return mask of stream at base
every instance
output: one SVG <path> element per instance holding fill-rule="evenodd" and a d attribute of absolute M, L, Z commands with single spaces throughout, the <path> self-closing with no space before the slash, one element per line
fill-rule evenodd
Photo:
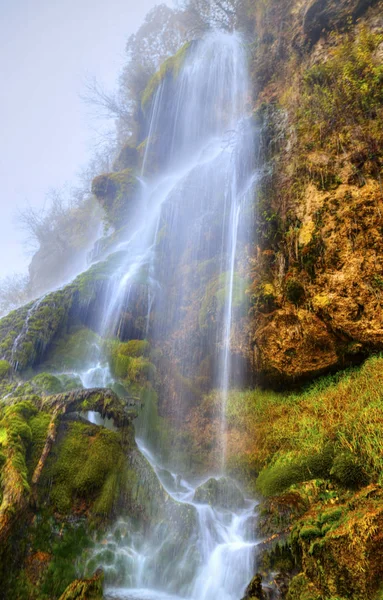
<path fill-rule="evenodd" d="M 188 552 L 175 557 L 166 565 L 162 583 L 169 591 L 150 587 L 156 583 L 150 575 L 156 562 L 162 562 L 161 552 L 166 553 L 166 535 L 158 540 L 156 535 L 150 535 L 146 539 L 127 535 L 128 544 L 124 538 L 119 543 L 112 531 L 106 540 L 113 548 L 116 563 L 121 565 L 125 558 L 130 564 L 130 585 L 126 587 L 111 587 L 106 589 L 106 598 L 148 600 L 239 600 L 243 595 L 245 589 L 254 574 L 256 549 L 259 542 L 254 536 L 256 513 L 256 504 L 254 500 L 245 499 L 242 507 L 233 508 L 220 508 L 194 501 L 196 489 L 204 483 L 207 479 L 191 484 L 177 474 L 169 471 L 157 464 L 155 458 L 141 439 L 137 439 L 137 444 L 141 452 L 153 468 L 162 486 L 173 499 L 195 509 L 197 526 L 194 553 L 198 556 L 198 560 Z M 184 573 L 187 562 L 194 560 L 194 573 L 190 583 L 182 581 L 182 576 L 177 581 L 177 573 Z M 182 595 L 173 594 L 178 589 L 182 589 Z M 106 573 L 109 566 L 102 565 Z"/>
<path fill-rule="evenodd" d="M 234 486 L 236 499 L 231 506 L 216 506 L 195 500 L 196 491 L 213 478 L 219 481 L 227 481 L 216 474 L 191 482 L 183 478 L 181 474 L 173 472 L 160 462 L 142 438 L 136 437 L 137 448 L 153 470 L 165 492 L 176 502 L 191 508 L 195 513 L 195 531 L 191 546 L 170 558 L 167 556 L 170 534 L 163 523 L 149 532 L 135 528 L 129 520 L 119 519 L 95 549 L 92 556 L 93 563 L 104 570 L 107 581 L 117 579 L 121 585 L 106 585 L 105 598 L 111 600 L 240 600 L 255 571 L 256 549 L 259 542 L 255 537 L 256 511 L 256 501 L 244 498 L 234 482 L 229 482 Z M 102 379 L 111 382 L 111 377 L 107 366 L 98 365 L 78 374 L 85 387 L 92 388 Z M 98 413 L 90 412 L 84 415 L 92 423 L 114 429 L 112 421 L 103 419 Z M 158 564 L 163 566 L 159 583 L 158 578 Z"/>

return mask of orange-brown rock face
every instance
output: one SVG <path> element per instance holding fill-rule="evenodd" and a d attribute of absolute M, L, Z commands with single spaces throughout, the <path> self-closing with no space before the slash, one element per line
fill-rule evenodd
<path fill-rule="evenodd" d="M 268 314 L 261 314 L 257 316 L 254 334 L 254 349 L 255 367 L 263 376 L 291 380 L 316 375 L 332 367 L 341 366 L 357 356 L 380 350 L 383 346 L 383 240 L 381 235 L 383 203 L 377 181 L 369 181 L 361 188 L 345 184 L 330 193 L 315 191 L 308 189 L 300 233 L 299 251 L 303 257 L 313 251 L 313 240 L 321 247 L 312 266 L 316 277 L 311 277 L 294 266 L 285 276 L 282 286 L 286 287 L 294 276 L 300 281 L 304 291 L 304 299 L 295 304 L 284 297 L 279 308 Z M 317 201 L 312 205 L 313 195 Z"/>
<path fill-rule="evenodd" d="M 313 1 L 294 7 L 288 3 L 282 7 L 287 25 L 280 24 L 280 53 L 271 44 L 269 60 L 285 74 L 276 79 L 259 70 L 259 61 L 254 60 L 254 78 L 262 77 L 255 111 L 261 122 L 265 162 L 272 165 L 272 175 L 266 175 L 260 186 L 258 201 L 257 246 L 254 250 L 251 282 L 249 288 L 252 330 L 250 335 L 256 376 L 268 384 L 277 385 L 296 382 L 360 361 L 369 354 L 383 349 L 383 219 L 382 154 L 383 93 L 375 84 L 383 74 L 382 46 L 383 32 L 382 2 L 362 3 Z M 346 22 L 335 35 L 329 20 L 320 30 L 315 29 L 322 17 L 334 10 L 338 16 L 352 4 L 351 14 L 361 18 L 347 31 Z M 265 15 L 257 15 L 259 28 L 268 14 L 269 25 L 277 27 L 281 15 L 274 10 L 272 1 Z M 259 42 L 258 51 L 263 57 L 268 41 Z M 315 37 L 310 36 L 311 26 L 316 30 Z"/>

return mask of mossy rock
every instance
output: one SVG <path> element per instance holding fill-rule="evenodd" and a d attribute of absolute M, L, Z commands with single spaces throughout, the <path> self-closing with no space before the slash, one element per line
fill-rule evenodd
<path fill-rule="evenodd" d="M 104 575 L 102 569 L 98 569 L 92 578 L 88 579 L 78 579 L 71 583 L 60 597 L 59 600 L 103 600 L 103 587 Z"/>
<path fill-rule="evenodd" d="M 322 533 L 320 529 L 315 525 L 307 524 L 302 527 L 299 531 L 299 537 L 304 540 L 310 540 L 322 536 Z"/>
<path fill-rule="evenodd" d="M 10 373 L 12 368 L 10 364 L 7 360 L 0 360 L 0 380 L 3 379 L 5 379 Z"/>
<path fill-rule="evenodd" d="M 123 446 L 121 441 L 120 434 L 100 427 L 76 422 L 65 424 L 62 440 L 54 450 L 45 476 L 50 478 L 52 482 L 50 499 L 60 514 L 69 514 L 76 498 L 82 498 L 90 508 L 93 515 L 110 516 L 119 494 L 127 483 L 128 473 Z"/>
<path fill-rule="evenodd" d="M 334 451 L 332 445 L 326 445 L 320 452 L 307 455 L 294 456 L 287 460 L 285 459 L 271 466 L 264 468 L 259 475 L 256 484 L 257 489 L 265 496 L 275 496 L 280 494 L 293 485 L 303 482 L 319 478 L 329 479 L 333 461 Z"/>
<path fill-rule="evenodd" d="M 273 284 L 268 282 L 263 282 L 258 284 L 256 288 L 253 292 L 251 296 L 251 300 L 252 304 L 256 307 L 259 312 L 267 314 L 273 312 L 277 307 L 277 303 L 276 292 L 275 288 Z"/>
<path fill-rule="evenodd" d="M 263 591 L 262 584 L 262 577 L 260 574 L 256 574 L 248 585 L 245 591 L 245 594 L 242 600 L 265 600 L 266 597 Z"/>
<path fill-rule="evenodd" d="M 32 385 L 35 387 L 37 391 L 47 394 L 47 395 L 61 393 L 63 390 L 64 392 L 62 383 L 59 378 L 49 373 L 40 373 L 34 377 L 31 381 Z"/>
<path fill-rule="evenodd" d="M 87 325 L 87 321 L 91 319 L 92 311 L 111 275 L 126 257 L 125 252 L 116 252 L 108 257 L 105 261 L 97 263 L 64 288 L 48 294 L 34 303 L 31 303 L 12 312 L 0 320 L 0 351 L 5 360 L 15 365 L 16 371 L 24 371 L 27 367 L 34 366 L 42 362 L 46 356 L 48 350 L 52 349 L 52 343 L 57 341 L 64 332 L 64 327 L 70 331 L 70 325 Z M 72 339 L 72 350 L 76 348 L 79 340 Z M 66 355 L 64 347 L 60 358 Z M 62 368 L 63 364 L 56 364 L 56 368 Z"/>
<path fill-rule="evenodd" d="M 47 396 L 62 393 L 71 390 L 83 388 L 80 377 L 73 375 L 74 376 L 64 374 L 56 376 L 50 373 L 43 372 L 35 376 L 31 379 L 20 385 L 12 392 L 12 397 L 22 397 L 37 394 L 43 396 Z"/>
<path fill-rule="evenodd" d="M 332 524 L 338 522 L 341 518 L 343 514 L 343 512 L 342 508 L 336 507 L 329 509 L 324 512 L 320 515 L 320 522 L 322 525 L 322 532 L 323 530 L 323 525 L 328 524 Z"/>
<path fill-rule="evenodd" d="M 170 57 L 161 65 L 159 70 L 155 73 L 148 83 L 142 95 L 141 104 L 142 109 L 145 111 L 148 105 L 151 101 L 158 87 L 167 76 L 172 78 L 176 78 L 187 56 L 189 50 L 191 46 L 191 42 L 187 42 L 182 46 L 174 56 Z"/>
<path fill-rule="evenodd" d="M 196 489 L 193 500 L 197 503 L 208 504 L 215 507 L 226 509 L 235 509 L 243 507 L 245 502 L 244 497 L 241 491 L 237 486 L 234 481 L 228 478 L 223 477 L 219 479 L 211 478 Z"/>
<path fill-rule="evenodd" d="M 118 347 L 118 353 L 122 355 L 134 357 L 144 356 L 148 356 L 150 352 L 150 343 L 146 340 L 131 340 L 127 342 L 120 343 Z"/>
<path fill-rule="evenodd" d="M 50 370 L 60 371 L 79 370 L 85 369 L 93 361 L 97 361 L 100 346 L 102 342 L 100 337 L 90 329 L 86 328 L 77 328 L 71 330 L 63 335 L 53 342 L 46 360 L 44 366 Z"/>
<path fill-rule="evenodd" d="M 286 600 L 322 600 L 323 596 L 319 592 L 314 585 L 307 577 L 303 572 L 293 577 L 290 584 Z"/>
<path fill-rule="evenodd" d="M 144 340 L 132 340 L 130 341 L 121 343 L 114 341 L 109 344 L 109 361 L 112 374 L 116 377 L 123 380 L 128 384 L 144 385 L 154 377 L 156 369 L 146 356 L 150 351 L 150 346 L 148 342 Z"/>
<path fill-rule="evenodd" d="M 331 471 L 331 477 L 344 486 L 352 489 L 362 487 L 368 484 L 370 479 L 366 471 L 362 465 L 358 456 L 355 455 L 348 451 L 345 451 L 335 456 L 335 457 Z"/>
<path fill-rule="evenodd" d="M 127 168 L 118 172 L 102 174 L 94 178 L 92 182 L 92 192 L 99 202 L 102 208 L 105 210 L 107 222 L 118 229 L 125 221 L 136 193 L 139 187 L 139 183 L 135 176 L 134 172 L 131 168 Z"/>

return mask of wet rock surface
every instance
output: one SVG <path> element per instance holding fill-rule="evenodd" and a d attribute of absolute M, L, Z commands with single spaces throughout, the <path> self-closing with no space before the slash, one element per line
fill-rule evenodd
<path fill-rule="evenodd" d="M 243 494 L 234 481 L 228 478 L 224 478 L 216 479 L 212 478 L 196 489 L 194 496 L 194 500 L 196 503 L 207 504 L 217 508 L 230 509 L 242 508 L 245 503 Z"/>

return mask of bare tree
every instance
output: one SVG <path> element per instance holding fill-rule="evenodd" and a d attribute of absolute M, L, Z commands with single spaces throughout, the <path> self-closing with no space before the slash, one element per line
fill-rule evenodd
<path fill-rule="evenodd" d="M 84 92 L 80 97 L 85 103 L 95 108 L 95 112 L 96 116 L 104 119 L 117 118 L 129 124 L 131 120 L 132 108 L 132 102 L 127 98 L 123 98 L 118 95 L 119 94 L 107 92 L 95 77 L 90 77 L 85 80 Z"/>
<path fill-rule="evenodd" d="M 28 301 L 30 298 L 30 284 L 28 275 L 18 274 L 14 274 L 0 279 L 0 316 L 1 316 L 17 308 Z"/>

